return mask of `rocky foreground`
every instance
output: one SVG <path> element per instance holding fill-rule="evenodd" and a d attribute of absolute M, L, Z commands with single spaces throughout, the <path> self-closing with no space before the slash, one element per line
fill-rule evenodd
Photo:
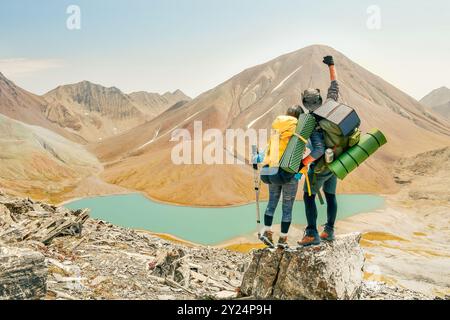
<path fill-rule="evenodd" d="M 176 245 L 148 234 L 122 228 L 100 221 L 88 218 L 88 210 L 72 211 L 62 207 L 51 206 L 26 199 L 11 198 L 0 194 L 0 298 L 5 299 L 37 298 L 56 299 L 182 299 L 229 298 L 236 295 L 248 257 L 228 251 L 201 247 L 191 248 Z M 27 282 L 16 280 L 28 278 Z M 45 274 L 46 281 L 41 281 Z"/>
<path fill-rule="evenodd" d="M 206 247 L 189 247 L 171 243 L 146 233 L 122 228 L 90 218 L 87 210 L 74 211 L 26 199 L 12 198 L 0 193 L 0 299 L 234 299 L 240 298 L 311 299 L 418 299 L 431 298 L 416 293 L 375 282 L 363 282 L 362 277 L 363 256 L 358 234 L 343 236 L 333 245 L 323 245 L 314 249 L 282 251 L 265 249 L 249 254 L 244 254 Z"/>

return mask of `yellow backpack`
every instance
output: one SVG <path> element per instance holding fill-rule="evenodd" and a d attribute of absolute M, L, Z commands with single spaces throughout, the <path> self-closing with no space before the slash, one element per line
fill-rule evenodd
<path fill-rule="evenodd" d="M 275 167 L 279 167 L 279 163 L 284 152 L 285 151 L 290 139 L 293 135 L 296 129 L 298 121 L 295 117 L 285 115 L 281 115 L 276 118 L 272 124 L 272 130 L 270 139 L 267 147 L 265 156 L 263 166 Z"/>

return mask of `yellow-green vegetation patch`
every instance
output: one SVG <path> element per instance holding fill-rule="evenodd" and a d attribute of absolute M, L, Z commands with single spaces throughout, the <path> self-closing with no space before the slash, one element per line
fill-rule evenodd
<path fill-rule="evenodd" d="M 363 247 L 369 248 L 370 247 L 375 247 L 376 245 L 377 244 L 373 243 L 370 241 L 363 239 L 360 240 L 360 245 Z"/>
<path fill-rule="evenodd" d="M 363 234 L 362 238 L 363 240 L 372 241 L 396 241 L 407 242 L 409 241 L 405 239 L 397 236 L 390 233 L 382 232 L 368 232 Z"/>
<path fill-rule="evenodd" d="M 424 237 L 428 235 L 422 232 L 414 232 L 413 235 L 415 236 Z"/>
<path fill-rule="evenodd" d="M 262 244 L 256 243 L 258 244 L 246 243 L 242 243 L 240 244 L 236 244 L 225 247 L 226 250 L 233 251 L 243 253 L 247 253 L 255 249 L 262 249 L 267 247 L 265 245 L 261 243 Z"/>

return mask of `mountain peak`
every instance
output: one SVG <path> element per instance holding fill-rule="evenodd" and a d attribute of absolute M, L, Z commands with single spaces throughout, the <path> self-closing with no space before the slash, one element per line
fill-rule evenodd
<path fill-rule="evenodd" d="M 430 96 L 432 94 L 437 94 L 450 92 L 450 89 L 449 88 L 445 86 L 442 86 L 430 92 Z"/>
<path fill-rule="evenodd" d="M 87 80 L 84 80 L 78 83 L 73 84 L 73 86 L 77 86 L 92 87 L 105 87 L 99 84 L 94 83 Z"/>
<path fill-rule="evenodd" d="M 116 87 L 108 87 L 86 80 L 84 80 L 79 82 L 70 84 L 61 85 L 47 93 L 46 95 L 48 95 L 53 92 L 57 90 L 62 91 L 71 90 L 87 92 L 96 92 L 96 91 L 116 93 L 118 94 L 125 95 L 121 90 Z"/>
<path fill-rule="evenodd" d="M 176 89 L 176 90 L 172 92 L 168 91 L 162 95 L 163 97 L 168 98 L 176 98 L 180 100 L 191 100 L 191 98 L 184 93 L 184 92 L 179 89 Z"/>
<path fill-rule="evenodd" d="M 322 44 L 314 44 L 307 46 L 300 50 L 309 50 L 316 49 L 327 50 L 331 50 L 336 52 L 337 50 L 330 46 Z"/>
<path fill-rule="evenodd" d="M 180 97 L 186 100 L 191 100 L 191 98 L 182 91 L 183 90 L 178 89 L 176 90 L 171 94 L 175 97 Z"/>
<path fill-rule="evenodd" d="M 450 92 L 450 89 L 448 87 L 444 86 L 443 86 L 435 90 L 433 91 L 435 92 Z"/>
<path fill-rule="evenodd" d="M 174 95 L 183 94 L 184 96 L 184 93 L 179 89 L 175 90 L 172 94 Z"/>
<path fill-rule="evenodd" d="M 95 85 L 95 84 L 89 81 L 85 80 L 82 80 L 84 81 L 80 81 L 75 83 L 69 83 L 64 85 L 60 85 L 63 87 L 64 86 L 88 86 Z"/>
<path fill-rule="evenodd" d="M 450 90 L 447 86 L 443 86 L 441 87 L 436 89 L 432 91 L 423 98 L 419 101 L 426 106 L 433 108 L 447 103 L 450 102 Z"/>
<path fill-rule="evenodd" d="M 313 44 L 294 51 L 290 53 L 287 53 L 287 55 L 298 54 L 310 53 L 313 54 L 324 54 L 334 55 L 341 54 L 339 51 L 332 47 L 327 45 L 321 44 Z"/>
<path fill-rule="evenodd" d="M 444 117 L 444 119 L 450 119 L 450 89 L 445 86 L 436 89 L 431 92 L 419 101 L 426 106 L 436 114 Z"/>

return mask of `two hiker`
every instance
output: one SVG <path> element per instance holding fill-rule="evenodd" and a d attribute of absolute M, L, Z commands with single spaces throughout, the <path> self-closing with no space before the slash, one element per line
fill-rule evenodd
<path fill-rule="evenodd" d="M 320 161 L 324 156 L 326 150 L 325 135 L 321 127 L 317 126 L 314 130 L 308 142 L 308 146 L 311 152 L 302 162 L 299 173 L 295 175 L 279 170 L 275 172 L 263 172 L 276 167 L 285 151 L 290 138 L 294 136 L 299 116 L 305 111 L 299 106 L 289 108 L 287 115 L 277 117 L 272 125 L 272 130 L 276 130 L 279 136 L 272 137 L 265 153 L 261 178 L 264 182 L 269 184 L 269 202 L 264 217 L 264 225 L 260 239 L 268 246 L 274 247 L 272 226 L 274 213 L 281 196 L 282 196 L 282 212 L 281 233 L 277 246 L 283 248 L 287 248 L 287 237 L 292 218 L 292 211 L 298 188 L 298 181 L 301 175 L 307 175 L 312 183 L 310 193 L 306 182 L 304 188 L 304 197 L 306 216 L 308 224 L 306 228 L 304 237 L 297 243 L 302 246 L 320 245 L 321 240 L 330 241 L 334 240 L 334 228 L 337 212 L 336 190 L 337 182 L 336 176 L 326 168 L 323 161 Z M 317 210 L 315 198 L 323 186 L 327 204 L 327 222 L 322 233 L 319 235 L 317 227 Z M 302 95 L 303 106 L 311 113 L 321 106 L 323 102 L 319 89 L 306 89 Z M 331 85 L 328 91 L 327 99 L 338 100 L 339 91 L 333 57 L 327 56 L 323 61 L 329 68 L 331 80 Z M 274 150 L 273 138 L 278 142 L 278 150 Z M 259 157 L 256 161 L 261 162 Z"/>

